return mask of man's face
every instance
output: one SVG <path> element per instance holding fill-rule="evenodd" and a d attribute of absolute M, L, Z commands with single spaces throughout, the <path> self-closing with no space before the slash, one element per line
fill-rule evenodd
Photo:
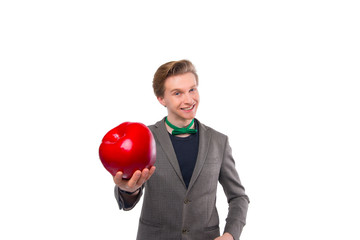
<path fill-rule="evenodd" d="M 163 105 L 167 107 L 168 111 L 168 118 L 170 122 L 186 122 L 195 118 L 196 113 L 199 102 L 199 94 L 197 88 L 197 84 L 195 76 L 193 73 L 187 73 L 183 74 L 169 77 L 165 80 L 165 91 L 163 97 L 158 97 L 159 102 Z"/>

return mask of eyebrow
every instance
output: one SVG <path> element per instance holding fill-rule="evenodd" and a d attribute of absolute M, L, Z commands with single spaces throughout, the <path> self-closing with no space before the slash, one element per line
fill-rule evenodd
<path fill-rule="evenodd" d="M 177 92 L 181 92 L 184 90 L 180 89 L 176 89 L 178 88 L 170 90 L 170 92 L 179 91 Z M 197 87 L 197 85 L 193 85 L 193 86 L 188 89 L 198 88 Z"/>

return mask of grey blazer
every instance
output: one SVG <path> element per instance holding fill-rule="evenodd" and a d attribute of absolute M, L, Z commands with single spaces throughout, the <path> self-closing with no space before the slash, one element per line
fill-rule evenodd
<path fill-rule="evenodd" d="M 130 210 L 136 205 L 145 189 L 144 199 L 138 229 L 137 240 L 177 240 L 181 239 L 192 240 L 212 240 L 220 235 L 219 224 L 219 219 L 216 207 L 216 197 L 218 182 L 222 185 L 228 201 L 229 209 L 224 232 L 229 232 L 235 240 L 239 238 L 245 224 L 249 200 L 241 183 L 237 172 L 235 168 L 235 164 L 228 141 L 226 136 L 199 122 L 199 150 L 196 165 L 188 188 L 186 188 L 174 150 L 163 119 L 150 127 L 156 141 L 157 158 L 155 163 L 156 169 L 155 173 L 143 186 L 136 202 L 130 205 L 125 201 L 121 192 L 115 186 L 115 196 L 119 205 L 120 209 Z"/>

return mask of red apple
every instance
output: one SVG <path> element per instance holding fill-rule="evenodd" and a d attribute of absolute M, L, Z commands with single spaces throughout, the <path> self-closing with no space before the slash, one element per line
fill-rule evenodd
<path fill-rule="evenodd" d="M 123 178 L 128 179 L 130 178 L 136 170 L 142 170 L 145 168 L 149 168 L 154 165 L 156 158 L 156 144 L 153 136 L 150 130 L 143 123 L 129 122 L 125 122 L 109 131 L 103 138 L 99 148 L 99 156 L 102 163 L 106 170 L 110 172 L 114 176 L 119 171 L 123 171 Z"/>

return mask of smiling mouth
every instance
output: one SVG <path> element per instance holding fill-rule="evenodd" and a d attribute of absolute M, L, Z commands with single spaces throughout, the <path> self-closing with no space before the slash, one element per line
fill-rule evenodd
<path fill-rule="evenodd" d="M 195 105 L 194 103 L 193 105 L 187 108 L 180 108 L 183 110 L 188 111 L 194 109 Z"/>

